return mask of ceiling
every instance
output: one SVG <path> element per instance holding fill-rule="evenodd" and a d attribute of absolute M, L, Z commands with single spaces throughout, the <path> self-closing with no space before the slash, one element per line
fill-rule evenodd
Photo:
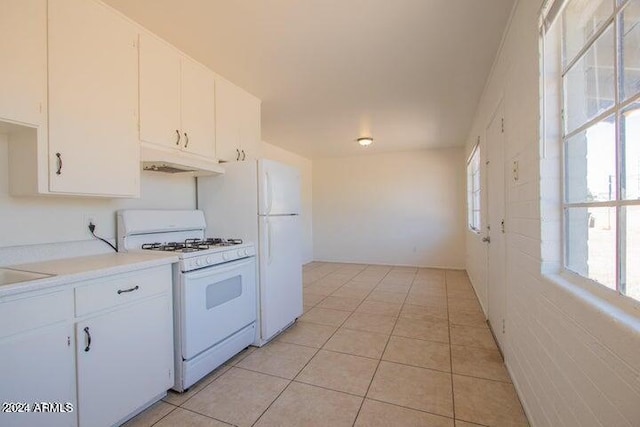
<path fill-rule="evenodd" d="M 104 0 L 111 5 L 231 81 L 262 99 L 262 140 L 311 158 L 352 155 L 363 153 L 458 146 L 463 145 L 507 22 L 514 0 Z M 354 141 L 361 136 L 373 136 L 375 143 L 365 149 Z"/>

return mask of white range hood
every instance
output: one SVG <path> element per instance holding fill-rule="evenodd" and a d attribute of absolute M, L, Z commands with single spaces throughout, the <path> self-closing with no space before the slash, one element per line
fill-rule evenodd
<path fill-rule="evenodd" d="M 223 174 L 225 169 L 218 163 L 211 161 L 196 158 L 190 155 L 184 155 L 180 153 L 164 151 L 162 150 L 143 146 L 141 150 L 141 160 L 143 170 L 150 171 L 168 173 L 181 173 L 190 174 L 194 176 L 203 176 Z"/>

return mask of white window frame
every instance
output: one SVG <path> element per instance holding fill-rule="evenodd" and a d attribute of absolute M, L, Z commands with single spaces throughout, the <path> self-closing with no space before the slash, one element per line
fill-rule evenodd
<path fill-rule="evenodd" d="M 548 135 L 558 135 L 553 140 L 558 141 L 560 148 L 561 187 L 558 205 L 561 211 L 561 258 L 561 271 L 565 276 L 583 284 L 596 285 L 598 292 L 615 293 L 631 301 L 638 302 L 626 296 L 620 273 L 626 260 L 623 256 L 621 229 L 623 206 L 640 206 L 640 199 L 632 200 L 621 199 L 622 189 L 622 154 L 621 115 L 627 107 L 640 102 L 640 92 L 624 100 L 620 100 L 620 90 L 621 76 L 619 52 L 619 19 L 621 13 L 631 0 L 610 0 L 614 5 L 612 14 L 603 24 L 601 28 L 592 35 L 577 55 L 568 61 L 566 66 L 562 65 L 562 53 L 556 58 L 559 62 L 556 78 L 560 88 L 559 92 L 553 95 L 558 103 L 561 116 L 548 119 L 546 108 L 545 65 L 545 42 L 546 32 L 552 25 L 561 25 L 560 21 L 554 24 L 556 17 L 560 18 L 563 8 L 571 0 L 551 0 L 544 3 L 541 15 L 541 28 L 540 32 L 542 49 L 542 71 L 541 88 L 542 100 L 541 104 L 543 140 L 541 155 L 546 156 Z M 566 201 L 565 192 L 566 165 L 565 160 L 565 144 L 567 140 L 610 116 L 614 116 L 616 139 L 615 145 L 616 177 L 616 199 L 610 201 L 570 203 Z M 569 132 L 565 133 L 563 110 L 565 104 L 563 83 L 563 78 L 575 63 L 580 60 L 595 42 L 611 25 L 613 27 L 615 56 L 614 65 L 615 82 L 614 87 L 615 98 L 614 105 Z M 615 291 L 600 283 L 576 272 L 567 267 L 567 236 L 566 215 L 567 209 L 574 207 L 613 207 L 616 211 L 616 226 Z M 562 34 L 558 39 L 551 42 L 560 44 L 552 48 L 562 50 Z M 549 131 L 548 126 L 559 126 L 560 128 Z"/>
<path fill-rule="evenodd" d="M 480 146 L 478 141 L 474 147 L 467 161 L 467 166 L 466 170 L 467 176 L 467 221 L 468 229 L 476 233 L 480 233 L 482 221 L 481 204 L 481 193 L 482 191 L 480 153 Z"/>

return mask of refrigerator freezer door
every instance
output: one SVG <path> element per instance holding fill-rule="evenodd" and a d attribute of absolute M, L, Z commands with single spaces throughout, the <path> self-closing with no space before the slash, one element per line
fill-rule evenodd
<path fill-rule="evenodd" d="M 293 167 L 288 166 L 271 160 L 262 159 L 258 161 L 258 185 L 259 189 L 258 206 L 258 215 L 267 215 L 300 214 L 301 208 L 301 179 L 299 170 Z"/>
<path fill-rule="evenodd" d="M 302 287 L 302 271 L 300 249 L 301 227 L 299 216 L 280 216 L 272 217 L 264 216 L 259 218 L 260 249 L 259 253 L 260 273 L 260 310 L 261 334 L 263 342 L 268 340 L 301 315 L 303 311 Z"/>

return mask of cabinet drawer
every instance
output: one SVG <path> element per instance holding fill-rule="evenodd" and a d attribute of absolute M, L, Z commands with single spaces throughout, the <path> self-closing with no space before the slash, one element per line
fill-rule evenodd
<path fill-rule="evenodd" d="M 73 318 L 73 297 L 70 290 L 38 296 L 24 298 L 0 303 L 0 325 L 2 325 L 0 332 L 0 338 L 9 336 L 34 329 L 68 319 Z"/>
<path fill-rule="evenodd" d="M 170 293 L 172 280 L 170 265 L 166 265 L 110 277 L 91 281 L 75 289 L 75 310 L 76 316 L 82 316 L 94 312 L 161 293 Z"/>

